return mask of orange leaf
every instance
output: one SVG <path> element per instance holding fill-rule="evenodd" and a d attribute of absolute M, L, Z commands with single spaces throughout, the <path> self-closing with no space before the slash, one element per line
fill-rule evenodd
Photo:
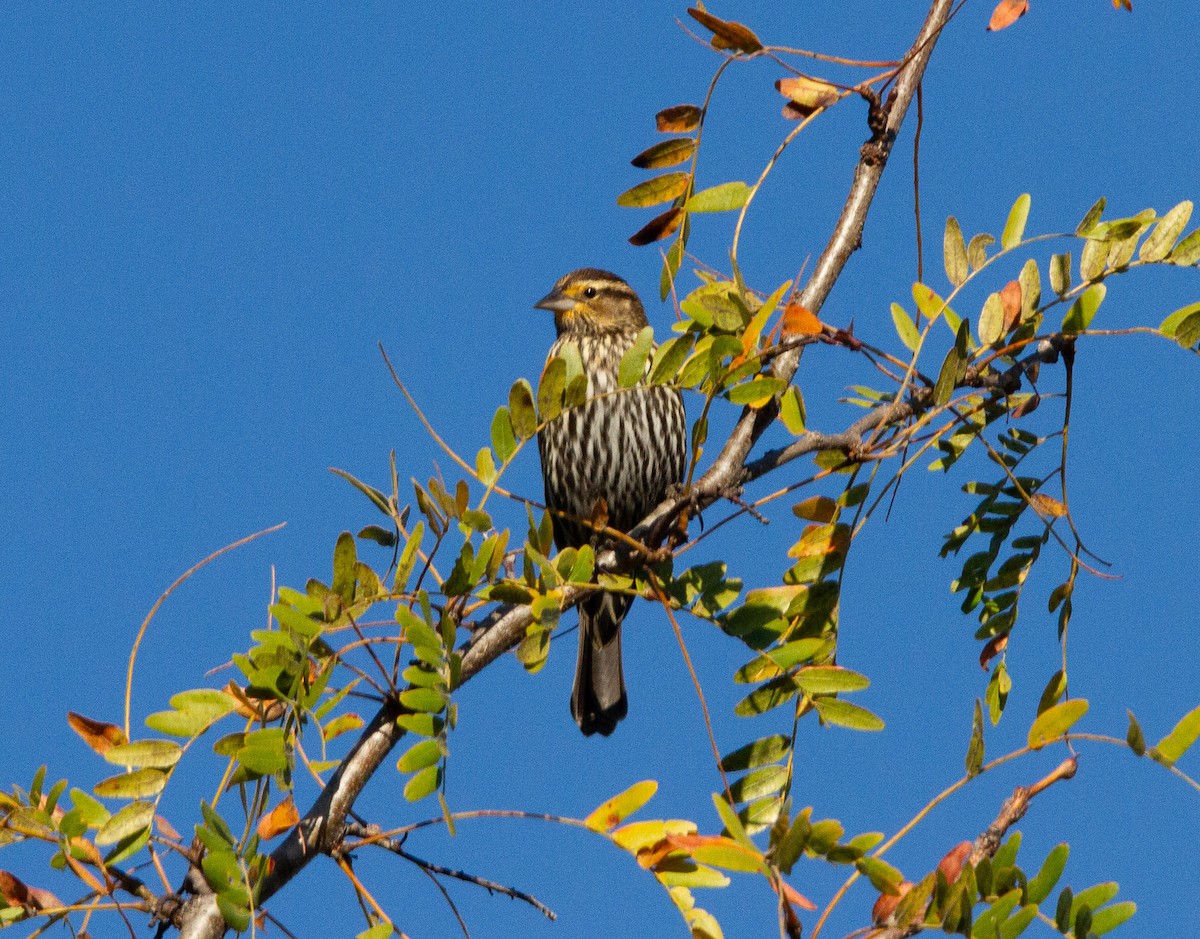
<path fill-rule="evenodd" d="M 992 637 L 984 647 L 980 654 L 979 661 L 981 666 L 984 670 L 988 669 L 992 660 L 999 654 L 1004 651 L 1007 645 L 1009 637 L 1008 632 L 1004 634 Z"/>
<path fill-rule="evenodd" d="M 785 308 L 782 317 L 782 335 L 819 335 L 822 331 L 822 324 L 815 314 L 796 301 L 790 301 Z"/>
<path fill-rule="evenodd" d="M 687 12 L 694 19 L 713 32 L 712 46 L 718 49 L 731 49 L 748 53 L 754 53 L 763 50 L 763 44 L 750 29 L 741 23 L 722 20 L 699 8 L 689 8 Z"/>
<path fill-rule="evenodd" d="M 790 117 L 806 117 L 820 108 L 828 107 L 838 101 L 838 92 L 835 87 L 824 82 L 804 77 L 790 77 L 780 79 L 775 82 L 775 89 L 790 100 L 789 108 L 785 108 L 784 115 Z"/>
<path fill-rule="evenodd" d="M 1019 321 L 1022 299 L 1022 291 L 1020 283 L 1016 279 L 1008 282 L 1000 292 L 1000 296 L 1004 312 L 1004 334 L 1006 335 L 1014 329 Z"/>
<path fill-rule="evenodd" d="M 73 857 L 69 851 L 64 851 L 63 855 L 68 865 L 71 869 L 73 873 L 97 894 L 104 895 L 109 892 L 102 883 L 79 861 Z"/>
<path fill-rule="evenodd" d="M 668 237 L 676 231 L 682 223 L 685 215 L 681 207 L 674 207 L 656 217 L 628 239 L 631 244 L 638 246 L 649 244 Z"/>
<path fill-rule="evenodd" d="M 266 815 L 261 818 L 257 826 L 257 833 L 264 841 L 269 840 L 289 830 L 298 823 L 300 819 L 291 794 L 290 794 Z"/>
<path fill-rule="evenodd" d="M 159 833 L 166 837 L 180 842 L 183 838 L 166 819 L 160 815 L 155 815 L 154 818 L 156 827 Z"/>
<path fill-rule="evenodd" d="M 972 849 L 972 842 L 964 841 L 958 844 L 947 853 L 938 864 L 938 869 L 946 878 L 947 882 L 954 883 L 962 872 L 963 864 Z"/>
<path fill-rule="evenodd" d="M 898 887 L 898 891 L 896 895 L 881 894 L 872 907 L 872 918 L 875 925 L 880 926 L 888 924 L 892 916 L 902 899 L 913 887 L 912 881 L 901 881 Z"/>
<path fill-rule="evenodd" d="M 652 869 L 672 854 L 680 850 L 665 838 L 652 845 L 637 852 L 636 858 L 640 866 L 646 869 Z"/>
<path fill-rule="evenodd" d="M 664 109 L 656 114 L 656 127 L 659 132 L 668 133 L 686 133 L 696 129 L 701 123 L 703 112 L 699 107 L 691 104 L 681 104 Z"/>
<path fill-rule="evenodd" d="M 1032 413 L 1040 405 L 1040 396 L 1035 394 L 1021 402 L 1011 413 L 1014 419 L 1018 419 Z"/>
<path fill-rule="evenodd" d="M 994 9 L 987 28 L 990 31 L 998 31 L 1007 27 L 1025 14 L 1029 8 L 1029 0 L 1002 0 Z"/>
<path fill-rule="evenodd" d="M 812 911 L 817 909 L 816 905 L 806 897 L 798 892 L 789 884 L 781 878 L 771 884 L 773 887 L 777 885 L 782 888 L 783 894 L 793 905 L 798 907 L 807 911 Z"/>
<path fill-rule="evenodd" d="M 1061 517 L 1067 515 L 1067 510 L 1064 503 L 1052 497 L 1040 493 L 1036 493 L 1030 497 L 1030 503 L 1035 510 L 1041 515 L 1053 517 Z"/>
<path fill-rule="evenodd" d="M 69 712 L 67 717 L 69 725 L 84 741 L 95 752 L 102 755 L 114 746 L 127 743 L 128 741 L 123 731 L 116 725 L 91 719 L 74 712 Z"/>
<path fill-rule="evenodd" d="M 1123 9 L 1132 12 L 1132 4 L 1131 0 L 1112 0 L 1114 8 L 1118 10 Z"/>
<path fill-rule="evenodd" d="M 29 888 L 16 876 L 4 870 L 0 870 L 0 896 L 8 906 L 23 906 L 29 901 Z"/>

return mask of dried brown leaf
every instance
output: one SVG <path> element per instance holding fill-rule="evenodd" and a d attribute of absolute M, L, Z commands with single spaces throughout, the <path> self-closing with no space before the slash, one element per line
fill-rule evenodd
<path fill-rule="evenodd" d="M 703 115 L 701 108 L 691 104 L 681 104 L 664 109 L 656 114 L 656 127 L 659 132 L 668 133 L 686 133 L 697 129 L 701 122 Z"/>
<path fill-rule="evenodd" d="M 685 217 L 685 213 L 681 207 L 674 207 L 657 216 L 627 239 L 635 246 L 647 245 L 670 236 L 679 228 Z"/>
<path fill-rule="evenodd" d="M 750 54 L 763 50 L 763 45 L 753 31 L 741 23 L 723 20 L 703 10 L 696 8 L 689 8 L 687 12 L 695 20 L 713 32 L 712 44 L 714 48 L 734 50 Z"/>
<path fill-rule="evenodd" d="M 94 720 L 74 712 L 69 712 L 67 717 L 69 725 L 84 741 L 92 750 L 101 755 L 105 754 L 113 746 L 129 742 L 121 728 L 114 724 Z"/>

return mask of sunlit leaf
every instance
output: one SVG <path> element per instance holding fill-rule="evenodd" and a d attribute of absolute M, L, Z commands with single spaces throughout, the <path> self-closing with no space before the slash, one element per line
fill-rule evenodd
<path fill-rule="evenodd" d="M 998 31 L 1006 28 L 1026 13 L 1029 7 L 1029 0 L 1001 0 L 993 10 L 987 29 L 991 31 Z"/>
<path fill-rule="evenodd" d="M 789 100 L 789 106 L 785 110 L 785 115 L 796 118 L 807 117 L 819 109 L 831 106 L 839 100 L 839 92 L 836 87 L 821 81 L 802 76 L 795 76 L 780 79 L 775 82 L 775 89 Z"/>
<path fill-rule="evenodd" d="M 762 50 L 762 43 L 752 31 L 741 23 L 719 19 L 701 8 L 691 7 L 687 12 L 695 20 L 713 32 L 712 45 L 718 49 L 729 49 L 737 52 L 754 53 Z"/>
<path fill-rule="evenodd" d="M 644 806 L 657 791 L 658 783 L 653 780 L 646 780 L 634 784 L 623 792 L 607 800 L 595 809 L 585 820 L 585 825 L 593 831 L 612 831 L 626 818 Z"/>
<path fill-rule="evenodd" d="M 1005 250 L 1015 247 L 1022 240 L 1030 208 L 1031 198 L 1029 194 L 1025 193 L 1018 197 L 1009 213 L 1001 238 L 1001 245 Z"/>
<path fill-rule="evenodd" d="M 1098 283 L 1087 288 L 1075 301 L 1064 318 L 1062 328 L 1063 332 L 1070 333 L 1078 333 L 1087 329 L 1095 315 L 1106 294 L 1106 284 Z"/>
<path fill-rule="evenodd" d="M 957 287 L 966 281 L 969 275 L 969 267 L 966 247 L 962 231 L 957 219 L 953 216 L 949 216 L 945 226 L 943 247 L 944 263 L 947 277 L 951 284 Z"/>
<path fill-rule="evenodd" d="M 1144 261 L 1158 261 L 1167 257 L 1191 216 L 1194 203 L 1185 200 L 1174 207 L 1160 219 L 1154 229 L 1142 244 L 1139 253 L 1139 258 Z"/>
<path fill-rule="evenodd" d="M 93 751 L 102 755 L 106 753 L 112 746 L 126 743 L 127 739 L 122 729 L 114 724 L 94 720 L 74 712 L 68 712 L 67 718 L 69 726 L 76 732 Z"/>
<path fill-rule="evenodd" d="M 903 307 L 896 303 L 892 303 L 890 308 L 892 319 L 898 335 L 901 340 L 908 349 L 915 352 L 920 342 L 920 333 L 911 317 Z"/>
<path fill-rule="evenodd" d="M 652 169 L 663 168 L 680 164 L 690 158 L 695 151 L 696 143 L 695 139 L 691 137 L 681 137 L 662 141 L 646 149 L 631 160 L 633 166 L 644 169 Z"/>
<path fill-rule="evenodd" d="M 1174 764 L 1200 737 L 1200 707 L 1197 707 L 1181 718 L 1169 734 L 1160 741 L 1150 752 L 1156 760 L 1169 766 Z"/>
<path fill-rule="evenodd" d="M 668 133 L 684 133 L 692 131 L 699 127 L 703 114 L 702 110 L 697 106 L 689 104 L 681 104 L 661 110 L 656 116 L 656 127 L 659 132 Z"/>
<path fill-rule="evenodd" d="M 646 364 L 652 349 L 654 336 L 652 327 L 646 326 L 639 332 L 634 341 L 624 353 L 619 363 L 618 376 L 618 385 L 623 388 L 629 388 L 637 384 L 642 378 L 646 370 Z"/>
<path fill-rule="evenodd" d="M 714 186 L 696 193 L 689 198 L 684 208 L 688 212 L 719 212 L 741 209 L 747 202 L 752 192 L 751 188 L 741 181 L 733 181 Z"/>
<path fill-rule="evenodd" d="M 884 729 L 884 721 L 869 710 L 841 699 L 820 697 L 814 699 L 813 703 L 821 717 L 828 723 L 856 730 L 869 731 L 879 731 Z"/>
<path fill-rule="evenodd" d="M 1028 736 L 1028 746 L 1033 749 L 1040 749 L 1048 743 L 1062 737 L 1088 711 L 1088 703 L 1084 698 L 1064 701 L 1045 711 L 1036 718 L 1030 728 Z"/>
<path fill-rule="evenodd" d="M 646 207 L 672 201 L 685 193 L 689 188 L 691 181 L 691 174 L 686 172 L 673 172 L 660 175 L 644 181 L 619 195 L 616 201 L 619 206 L 628 207 Z"/>

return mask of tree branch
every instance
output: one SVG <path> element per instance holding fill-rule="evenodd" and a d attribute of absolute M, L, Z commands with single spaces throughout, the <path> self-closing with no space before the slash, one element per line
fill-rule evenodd
<path fill-rule="evenodd" d="M 865 220 L 904 117 L 923 76 L 935 43 L 951 12 L 952 0 L 934 0 L 880 115 L 872 115 L 873 135 L 862 149 L 850 190 L 830 239 L 799 299 L 814 314 L 819 311 L 854 251 L 860 246 Z M 272 854 L 270 870 L 259 894 L 261 904 L 291 880 L 314 857 L 332 850 L 342 836 L 347 815 L 359 793 L 405 731 L 394 723 L 399 711 L 393 704 L 384 704 L 298 826 Z M 690 506 L 705 507 L 747 480 L 749 452 L 778 414 L 778 404 L 773 402 L 758 410 L 746 408 L 718 457 L 689 493 L 668 498 L 630 532 L 631 537 L 653 548 L 660 544 L 681 512 Z M 522 640 L 533 616 L 528 606 L 501 606 L 478 624 L 464 649 L 461 682 L 468 680 Z M 218 939 L 226 929 L 212 893 L 188 899 L 176 919 L 182 939 Z M 780 355 L 772 364 L 773 374 L 790 382 L 799 364 L 800 348 Z M 567 587 L 563 593 L 563 608 L 577 603 L 583 589 Z"/>

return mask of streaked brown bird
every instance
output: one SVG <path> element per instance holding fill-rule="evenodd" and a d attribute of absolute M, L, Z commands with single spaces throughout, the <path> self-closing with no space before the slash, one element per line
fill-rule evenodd
<path fill-rule="evenodd" d="M 563 276 L 535 307 L 554 312 L 557 337 L 548 357 L 560 355 L 568 343 L 576 345 L 588 380 L 588 401 L 546 424 L 538 438 L 547 507 L 553 510 L 554 539 L 559 549 L 590 544 L 598 548 L 603 539 L 578 519 L 591 520 L 600 499 L 605 503 L 609 527 L 628 532 L 664 498 L 670 485 L 682 482 L 686 457 L 686 418 L 681 393 L 668 387 L 639 385 L 621 391 L 617 377 L 622 356 L 648 322 L 637 294 L 623 279 L 603 270 L 584 268 Z M 570 711 L 584 734 L 610 735 L 628 710 L 622 663 L 620 629 L 632 597 L 595 591 L 578 604 L 579 647 Z"/>

